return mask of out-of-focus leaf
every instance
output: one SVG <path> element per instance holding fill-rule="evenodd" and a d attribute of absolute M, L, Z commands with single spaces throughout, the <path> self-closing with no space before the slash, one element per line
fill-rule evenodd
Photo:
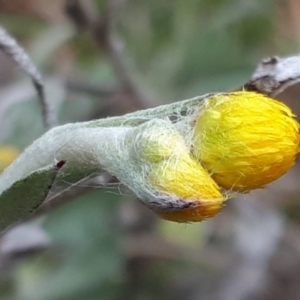
<path fill-rule="evenodd" d="M 124 259 L 121 249 L 121 232 L 117 221 L 119 201 L 119 196 L 106 192 L 96 191 L 62 207 L 50 214 L 44 226 L 45 231 L 51 236 L 53 250 L 22 264 L 16 273 L 17 299 L 28 300 L 38 300 L 67 299 L 78 300 L 87 299 L 91 300 L 106 299 L 114 299 L 119 292 L 121 281 L 123 275 Z"/>

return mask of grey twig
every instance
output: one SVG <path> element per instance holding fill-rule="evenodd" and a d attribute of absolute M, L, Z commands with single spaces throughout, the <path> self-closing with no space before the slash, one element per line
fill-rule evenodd
<path fill-rule="evenodd" d="M 51 106 L 46 97 L 45 92 L 44 84 L 41 75 L 32 61 L 25 51 L 16 41 L 4 28 L 0 26 L 0 49 L 12 59 L 16 62 L 18 66 L 28 74 L 31 78 L 34 86 L 36 90 L 40 101 L 44 123 L 46 130 L 56 125 L 56 116 Z"/>
<path fill-rule="evenodd" d="M 295 55 L 297 56 L 293 56 L 282 58 L 275 56 L 264 59 L 262 61 L 257 67 L 251 78 L 243 87 L 247 90 L 256 91 L 276 98 L 280 94 L 290 87 L 300 82 L 300 55 Z"/>

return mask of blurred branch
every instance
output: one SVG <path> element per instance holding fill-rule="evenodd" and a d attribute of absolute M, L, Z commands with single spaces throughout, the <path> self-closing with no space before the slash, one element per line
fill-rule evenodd
<path fill-rule="evenodd" d="M 37 92 L 40 102 L 45 128 L 48 129 L 56 125 L 56 117 L 55 113 L 47 99 L 45 93 L 44 85 L 41 75 L 28 55 L 18 44 L 15 39 L 8 34 L 4 28 L 0 26 L 0 49 L 17 63 L 18 66 L 28 74 L 31 78 L 34 86 Z"/>
<path fill-rule="evenodd" d="M 131 234 L 126 237 L 123 242 L 123 246 L 127 259 L 138 259 L 136 258 L 159 260 L 168 260 L 182 262 L 194 265 L 198 265 L 206 268 L 221 269 L 223 265 L 219 263 L 221 259 L 216 257 L 217 253 L 211 253 L 208 259 L 203 257 L 199 252 L 198 249 L 192 249 L 188 246 L 176 244 L 162 238 L 139 233 L 140 234 Z M 25 258 L 34 254 L 42 250 L 46 250 L 54 246 L 48 233 L 43 227 L 44 218 L 40 218 L 36 220 L 14 225 L 6 231 L 3 234 L 0 239 L 0 272 L 3 265 L 9 266 L 17 260 L 21 255 Z"/>
<path fill-rule="evenodd" d="M 270 96 L 276 98 L 280 94 L 290 87 L 300 82 L 300 56 L 298 55 L 284 58 L 280 58 L 276 56 L 267 58 L 263 60 L 257 67 L 251 78 L 244 86 L 245 89 L 251 91 L 256 91 Z"/>
<path fill-rule="evenodd" d="M 114 67 L 116 76 L 123 86 L 130 86 L 133 84 L 129 73 L 126 69 L 120 45 L 122 44 L 120 40 L 118 42 L 112 32 L 113 20 L 113 1 L 106 1 L 107 4 L 103 11 L 101 16 L 97 14 L 97 9 L 91 1 L 71 0 L 66 0 L 66 12 L 78 29 L 82 31 L 89 31 L 92 35 L 99 48 L 109 56 Z"/>
<path fill-rule="evenodd" d="M 41 222 L 37 222 L 33 223 L 24 223 L 18 224 L 10 228 L 1 236 L 0 241 L 0 272 L 2 269 L 6 269 L 14 265 L 21 260 L 30 257 L 35 254 L 43 250 L 48 249 L 51 245 L 51 239 L 49 235 L 41 227 Z"/>
<path fill-rule="evenodd" d="M 77 80 L 70 79 L 66 81 L 66 86 L 69 91 L 74 93 L 78 93 L 89 94 L 90 96 L 99 97 L 108 97 L 112 95 L 115 90 L 113 87 L 103 87 L 96 85 L 91 84 L 87 82 L 84 82 Z"/>
<path fill-rule="evenodd" d="M 209 252 L 209 256 L 204 258 L 204 256 L 200 253 L 198 247 L 192 248 L 186 245 L 171 243 L 173 242 L 154 236 L 150 236 L 147 234 L 132 234 L 124 240 L 124 245 L 127 256 L 129 259 L 142 258 L 165 259 L 179 261 L 183 261 L 190 264 L 195 264 L 200 265 L 208 268 L 221 270 L 227 263 L 226 256 L 220 257 L 219 252 L 211 251 Z"/>
<path fill-rule="evenodd" d="M 131 104 L 137 109 L 152 107 L 156 104 L 142 93 L 139 86 L 132 77 L 131 73 L 128 69 L 123 51 L 123 42 L 113 33 L 113 19 L 116 2 L 112 0 L 108 2 L 101 15 L 97 15 L 97 10 L 92 2 L 88 0 L 84 1 L 78 0 L 67 0 L 65 10 L 67 14 L 80 31 L 89 31 L 92 35 L 100 50 L 104 52 L 109 58 L 111 62 L 121 90 Z"/>

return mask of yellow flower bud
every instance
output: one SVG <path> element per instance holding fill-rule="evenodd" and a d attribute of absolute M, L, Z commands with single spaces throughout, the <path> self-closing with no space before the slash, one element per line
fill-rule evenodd
<path fill-rule="evenodd" d="M 178 209 L 171 209 L 167 211 L 157 211 L 157 213 L 161 218 L 172 221 L 181 222 L 197 222 L 216 215 L 222 207 L 225 200 L 218 186 L 211 178 L 204 168 L 187 154 L 171 158 L 171 159 L 162 161 L 153 166 L 151 172 L 148 177 L 149 181 L 158 189 L 184 201 L 192 201 L 192 203 L 189 207 Z"/>
<path fill-rule="evenodd" d="M 141 134 L 136 137 L 137 144 L 136 145 L 136 150 L 140 157 L 149 162 L 158 162 L 171 157 L 171 156 L 183 154 L 188 153 L 188 149 L 182 137 L 174 127 L 169 123 L 166 127 L 165 121 L 157 120 L 155 122 L 151 122 L 151 126 Z"/>
<path fill-rule="evenodd" d="M 144 202 L 163 219 L 179 222 L 197 222 L 216 215 L 223 205 L 225 198 L 220 191 L 220 187 L 216 184 L 206 171 L 190 154 L 190 149 L 187 145 L 185 139 L 171 122 L 167 120 L 155 119 L 141 125 L 138 129 L 138 134 L 130 141 L 133 146 L 133 156 L 138 162 L 140 159 L 140 167 L 145 165 L 145 169 L 139 170 L 139 176 L 141 180 L 143 173 L 146 177 L 144 187 L 151 199 Z M 141 187 L 142 180 L 138 187 Z"/>
<path fill-rule="evenodd" d="M 299 150 L 299 125 L 290 109 L 282 103 L 258 93 L 242 91 L 216 95 L 207 100 L 200 112 L 196 123 L 193 144 L 193 153 L 197 160 L 209 171 L 216 182 L 221 186 L 227 189 L 243 192 L 247 192 L 253 189 L 260 188 L 282 176 L 295 162 L 295 157 Z"/>

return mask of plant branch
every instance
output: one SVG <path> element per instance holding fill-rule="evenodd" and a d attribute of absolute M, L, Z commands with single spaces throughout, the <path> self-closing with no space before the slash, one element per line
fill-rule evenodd
<path fill-rule="evenodd" d="M 45 93 L 44 84 L 41 75 L 32 61 L 23 48 L 19 46 L 15 39 L 10 35 L 7 32 L 4 28 L 0 26 L 0 49 L 12 59 L 16 62 L 18 66 L 28 74 L 31 78 L 34 86 L 37 92 L 41 107 L 45 128 L 49 129 L 56 125 L 56 116 L 53 109 L 47 99 Z"/>
<path fill-rule="evenodd" d="M 300 82 L 300 55 L 297 55 L 284 58 L 280 58 L 276 56 L 263 59 L 261 63 L 257 67 L 251 78 L 244 86 L 245 89 L 251 91 L 256 91 L 270 96 L 276 98 L 280 94 L 290 87 Z"/>

